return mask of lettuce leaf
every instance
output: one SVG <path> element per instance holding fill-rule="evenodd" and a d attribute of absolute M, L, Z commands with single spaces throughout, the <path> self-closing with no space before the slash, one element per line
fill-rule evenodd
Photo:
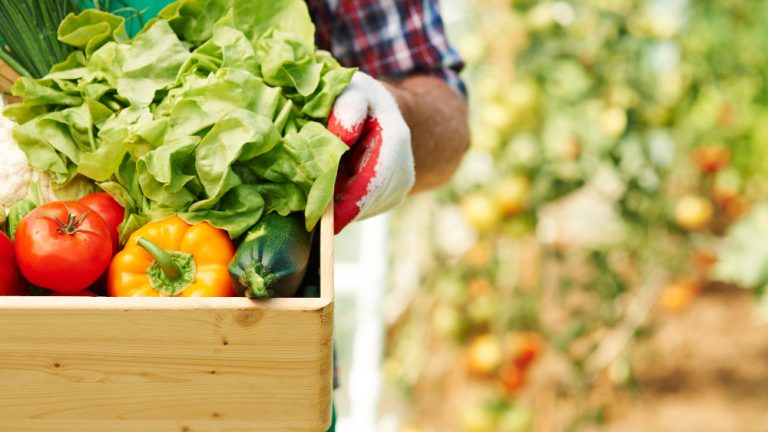
<path fill-rule="evenodd" d="M 116 61 L 120 70 L 119 77 L 117 81 L 117 93 L 134 104 L 149 105 L 155 98 L 155 92 L 168 86 L 176 81 L 179 70 L 190 54 L 181 41 L 176 38 L 175 34 L 167 22 L 163 21 L 157 21 L 152 26 L 129 43 L 118 45 L 118 55 Z"/>
<path fill-rule="evenodd" d="M 84 51 L 85 55 L 89 56 L 97 49 L 109 41 L 125 42 L 129 39 L 125 29 L 125 21 L 122 17 L 93 9 L 88 9 L 77 15 L 70 14 L 60 23 L 57 34 L 58 39 L 62 42 Z"/>
<path fill-rule="evenodd" d="M 355 70 L 341 67 L 330 55 L 315 50 L 314 28 L 305 3 L 300 0 L 179 0 L 166 7 L 132 39 L 128 39 L 122 17 L 92 10 L 66 17 L 58 31 L 59 39 L 77 49 L 41 79 L 20 78 L 12 90 L 23 102 L 5 108 L 4 114 L 18 122 L 13 135 L 36 169 L 50 173 L 54 186 L 78 193 L 84 179 L 109 193 L 126 208 L 126 218 L 120 229 L 122 239 L 150 220 L 176 213 L 189 222 L 207 221 L 237 238 L 267 212 L 289 213 L 304 211 L 308 231 L 314 227 L 331 201 L 339 159 L 347 147 L 323 126 L 334 100 L 347 86 Z"/>

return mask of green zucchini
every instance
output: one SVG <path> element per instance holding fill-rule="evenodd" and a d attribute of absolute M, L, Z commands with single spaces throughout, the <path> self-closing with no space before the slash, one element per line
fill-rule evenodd
<path fill-rule="evenodd" d="M 306 229 L 303 218 L 297 214 L 282 216 L 276 213 L 270 213 L 263 216 L 246 234 L 229 266 L 229 272 L 233 276 L 236 293 L 252 298 L 283 297 L 294 297 L 304 277 L 311 250 L 312 236 Z"/>

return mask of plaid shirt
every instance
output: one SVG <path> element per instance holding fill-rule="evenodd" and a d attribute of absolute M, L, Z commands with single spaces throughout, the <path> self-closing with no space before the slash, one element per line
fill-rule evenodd
<path fill-rule="evenodd" d="M 316 42 L 319 48 L 329 51 L 345 66 L 357 67 L 376 78 L 397 78 L 415 74 L 426 74 L 441 77 L 462 95 L 466 95 L 466 89 L 459 75 L 463 62 L 455 50 L 449 46 L 444 29 L 437 0 L 306 0 L 316 28 Z"/>
<path fill-rule="evenodd" d="M 466 87 L 458 74 L 464 65 L 458 53 L 448 44 L 439 10 L 438 0 L 306 0 L 316 28 L 316 43 L 318 48 L 327 50 L 345 66 L 356 67 L 376 78 L 398 78 L 416 74 L 427 74 L 442 78 L 459 93 L 466 97 Z M 339 385 L 339 376 L 334 349 L 334 389 Z"/>

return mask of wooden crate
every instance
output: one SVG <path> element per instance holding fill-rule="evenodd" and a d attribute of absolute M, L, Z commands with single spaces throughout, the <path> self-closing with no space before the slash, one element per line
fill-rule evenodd
<path fill-rule="evenodd" d="M 280 298 L 263 301 L 234 298 L 0 297 L 0 431 L 89 432 L 324 431 L 330 423 L 332 387 L 333 264 L 333 232 L 332 211 L 327 212 L 320 225 L 320 298 Z"/>

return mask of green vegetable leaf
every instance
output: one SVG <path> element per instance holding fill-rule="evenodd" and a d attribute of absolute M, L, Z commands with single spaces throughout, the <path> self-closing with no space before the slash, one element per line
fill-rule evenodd
<path fill-rule="evenodd" d="M 16 127 L 13 131 L 13 136 L 25 153 L 33 168 L 49 173 L 53 182 L 62 184 L 74 178 L 77 168 L 75 164 L 71 162 L 65 154 L 59 152 L 60 147 L 77 153 L 77 149 L 69 132 L 65 125 L 42 116 Z"/>
<path fill-rule="evenodd" d="M 226 14 L 231 4 L 231 0 L 181 0 L 170 4 L 157 15 L 159 19 L 167 20 L 171 26 L 181 39 L 186 41 L 195 46 L 201 45 L 212 37 L 214 24 L 222 17 Z M 153 24 L 154 19 L 147 24 L 148 27 Z"/>
<path fill-rule="evenodd" d="M 142 156 L 137 163 L 137 176 L 143 195 L 149 199 L 167 207 L 181 209 L 186 208 L 195 201 L 195 195 L 184 187 L 195 178 L 195 174 L 186 174 L 185 171 L 193 171 L 192 167 L 193 161 L 192 157 L 200 139 L 196 137 L 186 137 L 156 148 Z"/>
<path fill-rule="evenodd" d="M 131 234 L 143 226 L 150 222 L 150 218 L 146 215 L 131 213 L 126 216 L 123 221 L 118 228 L 120 239 L 120 244 L 125 244 L 128 240 Z"/>
<path fill-rule="evenodd" d="M 311 19 L 306 3 L 301 0 L 275 0 L 269 1 L 233 0 L 233 11 L 235 27 L 244 31 L 247 37 L 254 43 L 263 35 L 272 29 L 292 35 L 308 50 L 313 50 L 314 42 L 315 27 Z"/>
<path fill-rule="evenodd" d="M 308 98 L 302 109 L 302 113 L 316 119 L 325 120 L 329 116 L 332 105 L 335 100 L 348 85 L 357 69 L 350 68 L 338 68 L 329 71 L 323 75 L 318 90 Z"/>
<path fill-rule="evenodd" d="M 265 212 L 276 212 L 284 216 L 297 211 L 302 211 L 306 206 L 306 194 L 297 185 L 290 183 L 266 183 L 255 185 L 258 191 L 263 197 L 265 201 Z"/>
<path fill-rule="evenodd" d="M 75 201 L 89 194 L 97 191 L 98 189 L 94 183 L 88 179 L 82 176 L 77 176 L 72 180 L 62 186 L 54 186 L 53 191 L 57 199 L 65 201 Z"/>
<path fill-rule="evenodd" d="M 124 206 L 127 215 L 119 231 L 122 240 L 147 221 L 177 214 L 192 224 L 204 220 L 227 231 L 234 239 L 254 224 L 266 212 L 289 213 L 305 211 L 307 228 L 312 229 L 331 200 L 339 159 L 347 147 L 316 120 L 325 120 L 336 97 L 345 89 L 355 70 L 342 68 L 331 56 L 314 51 L 314 29 L 305 3 L 299 0 L 260 1 L 232 0 L 177 0 L 162 11 L 132 39 L 126 38 L 123 18 L 96 11 L 66 17 L 58 31 L 59 38 L 76 49 L 41 79 L 19 78 L 13 90 L 24 102 L 5 108 L 5 114 L 19 123 L 13 135 L 35 168 L 50 174 L 54 187 L 72 198 L 97 185 Z"/>
<path fill-rule="evenodd" d="M 125 29 L 125 21 L 123 17 L 92 9 L 88 9 L 77 15 L 71 14 L 66 17 L 60 25 L 57 34 L 60 41 L 76 48 L 84 50 L 86 57 L 90 57 L 94 51 L 109 41 L 125 42 L 129 39 Z"/>
<path fill-rule="evenodd" d="M 147 105 L 153 101 L 155 92 L 169 85 L 175 81 L 179 70 L 189 56 L 189 52 L 181 42 L 166 21 L 159 20 L 129 43 L 119 45 L 117 61 L 122 70 L 122 76 L 118 79 L 117 86 L 118 93 L 134 104 Z"/>
<path fill-rule="evenodd" d="M 187 222 L 191 224 L 207 221 L 216 227 L 227 230 L 231 238 L 238 237 L 250 228 L 262 215 L 264 208 L 264 201 L 259 192 L 257 187 L 252 185 L 240 185 L 223 196 L 216 208 L 199 211 L 182 213 L 178 215 Z"/>
<path fill-rule="evenodd" d="M 68 94 L 52 86 L 52 82 L 42 79 L 34 79 L 21 77 L 15 83 L 12 88 L 13 95 L 24 99 L 24 105 L 40 105 L 51 104 L 73 106 L 79 106 L 83 101 L 81 96 Z"/>
<path fill-rule="evenodd" d="M 25 216 L 37 207 L 33 200 L 25 199 L 15 203 L 9 208 L 9 212 L 7 216 L 6 227 L 8 236 L 12 239 L 14 239 L 19 224 Z"/>
<path fill-rule="evenodd" d="M 135 209 L 137 205 L 133 198 L 124 186 L 116 182 L 110 181 L 108 182 L 103 182 L 98 184 L 99 188 L 106 192 L 116 200 L 123 208 L 130 209 Z"/>
<path fill-rule="evenodd" d="M 270 119 L 246 110 L 237 110 L 221 118 L 203 139 L 196 151 L 196 159 L 195 166 L 208 199 L 204 201 L 216 201 L 232 188 L 239 184 L 240 180 L 230 167 L 235 161 L 246 161 L 254 158 L 272 149 L 280 141 L 280 136 Z M 203 205 L 196 208 L 204 208 Z"/>
<path fill-rule="evenodd" d="M 282 143 L 270 152 L 252 162 L 249 167 L 257 176 L 275 183 L 293 183 L 302 189 L 306 195 L 305 217 L 307 230 L 313 229 L 332 199 L 335 178 L 341 155 L 349 148 L 339 139 L 318 122 L 308 122 L 299 132 L 287 134 Z"/>
<path fill-rule="evenodd" d="M 332 200 L 336 175 L 341 155 L 348 150 L 347 146 L 337 137 L 320 124 L 315 122 L 309 122 L 299 131 L 299 136 L 305 140 L 311 158 L 305 165 L 315 179 L 308 194 L 305 212 L 306 227 L 309 232 L 313 229 Z"/>
<path fill-rule="evenodd" d="M 323 68 L 323 64 L 316 61 L 303 44 L 290 35 L 276 32 L 271 32 L 259 42 L 259 52 L 262 56 L 261 73 L 267 83 L 273 86 L 294 88 L 301 96 L 307 96 L 313 93 L 318 86 Z"/>
<path fill-rule="evenodd" d="M 221 67 L 240 69 L 248 71 L 255 71 L 259 70 L 258 60 L 254 49 L 250 42 L 242 32 L 228 25 L 220 24 L 215 26 L 212 41 L 215 45 L 221 48 Z"/>

